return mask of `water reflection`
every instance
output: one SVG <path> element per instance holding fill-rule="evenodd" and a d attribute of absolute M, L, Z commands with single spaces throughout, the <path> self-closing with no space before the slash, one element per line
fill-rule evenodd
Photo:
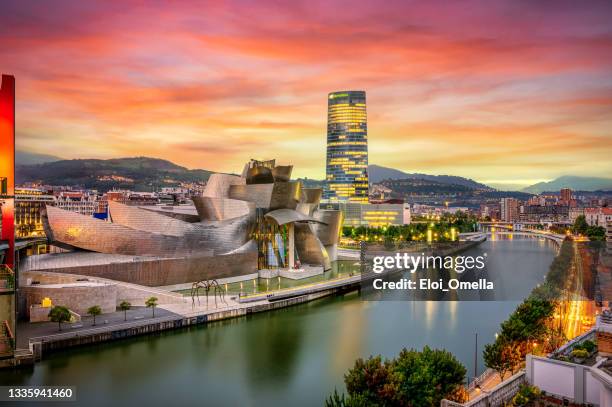
<path fill-rule="evenodd" d="M 447 349 L 457 356 L 470 372 L 474 372 L 474 331 L 479 333 L 479 356 L 485 343 L 493 340 L 501 322 L 514 310 L 519 301 L 447 301 L 428 302 L 424 301 L 363 301 L 356 292 L 344 296 L 332 297 L 278 311 L 225 321 L 156 336 L 145 336 L 94 347 L 75 349 L 47 357 L 32 370 L 15 373 L 0 372 L 0 381 L 4 384 L 70 384 L 78 386 L 79 405 L 95 406 L 176 405 L 286 405 L 299 406 L 322 405 L 324 399 L 334 388 L 343 389 L 343 375 L 353 364 L 356 358 L 377 354 L 392 358 L 404 347 L 420 348 L 425 345 Z M 555 254 L 551 246 L 536 239 L 525 239 L 515 236 L 513 240 L 502 239 L 484 243 L 482 248 L 489 253 L 489 261 L 499 260 L 500 273 L 508 278 L 509 290 L 523 289 L 540 280 Z M 477 368 L 480 373 L 485 368 L 480 357 Z M 512 280 L 521 280 L 514 287 Z"/>

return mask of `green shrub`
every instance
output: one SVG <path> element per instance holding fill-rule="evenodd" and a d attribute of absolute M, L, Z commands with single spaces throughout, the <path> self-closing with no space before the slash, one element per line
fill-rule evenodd
<path fill-rule="evenodd" d="M 575 358 L 582 359 L 584 359 L 588 357 L 589 356 L 589 352 L 583 349 L 573 349 L 571 353 L 571 356 Z"/>
<path fill-rule="evenodd" d="M 597 346 L 596 345 L 593 341 L 589 340 L 587 340 L 581 343 L 581 348 L 585 350 L 590 353 L 594 351 L 595 350 Z"/>
<path fill-rule="evenodd" d="M 522 385 L 517 393 L 512 400 L 512 405 L 517 407 L 526 406 L 533 402 L 533 401 L 537 400 L 541 393 L 538 387 L 524 384 Z"/>

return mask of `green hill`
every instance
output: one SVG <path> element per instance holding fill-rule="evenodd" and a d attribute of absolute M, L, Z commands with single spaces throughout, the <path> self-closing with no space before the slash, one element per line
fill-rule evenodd
<path fill-rule="evenodd" d="M 444 184 L 456 186 L 463 186 L 472 189 L 493 190 L 488 186 L 470 179 L 458 176 L 444 175 L 433 175 L 418 173 L 408 173 L 395 169 L 372 164 L 368 166 L 369 183 L 378 183 L 384 180 L 398 180 L 405 179 L 430 181 L 434 184 Z"/>
<path fill-rule="evenodd" d="M 212 172 L 200 169 L 190 170 L 166 160 L 146 157 L 134 157 L 103 160 L 97 159 L 86 159 L 64 160 L 31 165 L 16 165 L 16 180 L 18 184 L 29 182 L 38 182 L 49 185 L 65 185 L 96 189 L 105 191 L 115 188 L 131 189 L 137 191 L 152 191 L 165 186 L 177 186 L 181 183 L 201 182 L 206 181 Z"/>

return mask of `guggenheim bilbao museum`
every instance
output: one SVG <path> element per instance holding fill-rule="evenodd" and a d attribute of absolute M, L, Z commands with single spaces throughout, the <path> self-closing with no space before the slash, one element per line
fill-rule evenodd
<path fill-rule="evenodd" d="M 42 215 L 49 244 L 61 248 L 61 252 L 30 256 L 22 264 L 22 271 L 57 272 L 103 278 L 149 286 L 168 286 L 212 279 L 252 277 L 256 273 L 262 277 L 274 277 L 280 275 L 290 278 L 301 278 L 321 273 L 331 268 L 331 261 L 335 260 L 342 219 L 341 211 L 318 209 L 323 190 L 304 188 L 299 181 L 291 181 L 292 166 L 275 166 L 275 160 L 265 161 L 252 160 L 245 165 L 242 175 L 212 174 L 201 196 L 192 196 L 193 206 L 189 210 L 160 206 L 131 206 L 112 201 L 108 204 L 109 218 L 105 221 L 47 205 Z"/>

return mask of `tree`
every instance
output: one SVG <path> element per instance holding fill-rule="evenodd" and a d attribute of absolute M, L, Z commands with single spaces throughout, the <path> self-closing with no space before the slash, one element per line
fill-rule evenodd
<path fill-rule="evenodd" d="M 127 312 L 131 307 L 131 303 L 127 301 L 123 300 L 119 305 L 120 311 L 121 309 L 124 313 L 124 321 L 128 320 L 127 319 Z"/>
<path fill-rule="evenodd" d="M 400 376 L 393 371 L 393 361 L 383 361 L 381 356 L 367 358 L 367 360 L 357 359 L 354 366 L 344 377 L 345 384 L 349 395 L 349 399 L 353 405 L 361 403 L 372 406 L 398 405 L 400 400 L 399 387 Z"/>
<path fill-rule="evenodd" d="M 102 311 L 100 307 L 101 306 L 95 305 L 88 308 L 87 313 L 93 317 L 93 326 L 97 325 L 96 324 L 96 316 L 100 315 L 102 312 Z"/>
<path fill-rule="evenodd" d="M 49 312 L 48 316 L 52 322 L 57 322 L 60 332 L 62 329 L 62 322 L 66 322 L 70 321 L 71 317 L 70 311 L 67 307 L 63 306 L 54 306 Z"/>
<path fill-rule="evenodd" d="M 157 305 L 158 298 L 154 297 L 151 297 L 146 300 L 145 304 L 147 308 L 152 308 L 152 313 L 153 319 L 155 316 L 155 308 Z"/>
<path fill-rule="evenodd" d="M 445 350 L 431 349 L 426 345 L 421 352 L 403 349 L 395 362 L 396 364 L 395 370 L 403 376 L 401 383 L 402 400 L 411 400 L 413 407 L 439 405 L 442 399 L 455 392 L 457 386 L 462 386 L 467 372 L 464 366 L 449 352 Z"/>
<path fill-rule="evenodd" d="M 483 353 L 483 358 L 486 366 L 496 371 L 500 377 L 500 381 L 503 381 L 505 374 L 512 371 L 515 363 L 511 346 L 510 344 L 505 344 L 498 338 L 494 343 L 485 345 Z"/>
<path fill-rule="evenodd" d="M 579 215 L 576 219 L 573 226 L 572 227 L 572 232 L 575 234 L 579 234 L 586 235 L 587 230 L 589 226 L 584 215 Z"/>
<path fill-rule="evenodd" d="M 444 350 L 435 350 L 425 347 L 422 351 L 403 349 L 396 359 L 384 360 L 379 356 L 371 357 L 366 360 L 358 359 L 353 368 L 344 376 L 347 393 L 346 397 L 335 392 L 326 400 L 326 406 L 332 407 L 381 406 L 402 406 L 421 407 L 439 405 L 443 398 L 461 399 L 465 398 L 465 393 L 462 389 L 466 371 L 465 367 L 450 353 Z"/>
<path fill-rule="evenodd" d="M 589 226 L 586 231 L 586 236 L 592 241 L 605 241 L 606 234 L 606 230 L 604 227 L 598 226 Z"/>

